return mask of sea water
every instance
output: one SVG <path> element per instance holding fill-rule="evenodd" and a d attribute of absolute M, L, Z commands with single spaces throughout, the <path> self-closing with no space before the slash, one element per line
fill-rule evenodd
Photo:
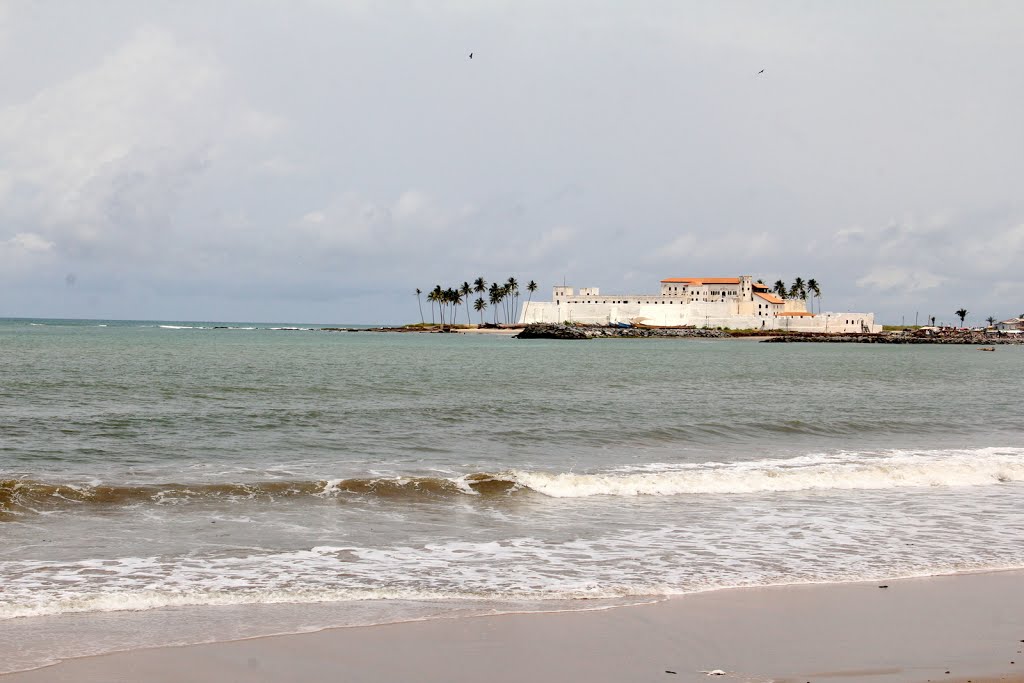
<path fill-rule="evenodd" d="M 64 658 L 142 646 L 191 643 L 343 626 L 502 612 L 603 608 L 728 587 L 873 579 L 1024 567 L 1024 429 L 1022 423 L 1024 347 L 979 353 L 971 346 L 760 344 L 752 341 L 680 339 L 521 341 L 502 335 L 331 332 L 296 324 L 0 320 L 0 671 L 24 669 Z"/>

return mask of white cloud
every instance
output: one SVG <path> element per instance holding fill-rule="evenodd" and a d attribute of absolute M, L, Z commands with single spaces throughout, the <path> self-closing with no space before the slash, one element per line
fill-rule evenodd
<path fill-rule="evenodd" d="M 73 250 L 101 244 L 112 257 L 126 250 L 159 255 L 159 249 L 150 249 L 153 235 L 171 229 L 171 220 L 184 190 L 229 146 L 266 138 L 281 127 L 275 117 L 252 109 L 232 95 L 224 69 L 211 54 L 180 42 L 166 30 L 150 27 L 139 29 L 127 42 L 92 67 L 71 78 L 38 90 L 30 99 L 0 109 L 0 152 L 7 162 L 0 172 L 0 201 L 19 207 L 19 217 L 63 238 L 62 248 Z"/>
<path fill-rule="evenodd" d="M 54 243 L 35 233 L 17 233 L 14 237 L 8 240 L 5 244 L 8 248 L 22 250 L 26 252 L 45 252 L 49 251 L 54 247 Z"/>
<path fill-rule="evenodd" d="M 392 202 L 376 202 L 351 192 L 341 194 L 324 207 L 306 213 L 291 227 L 305 243 L 316 249 L 340 250 L 364 253 L 385 253 L 392 256 L 403 255 L 421 256 L 431 252 L 450 252 L 468 232 L 467 219 L 475 214 L 475 210 L 469 205 L 453 208 L 441 205 L 435 198 L 423 191 L 411 189 L 403 192 Z"/>
<path fill-rule="evenodd" d="M 556 226 L 542 233 L 539 239 L 529 245 L 528 260 L 534 262 L 538 261 L 553 253 L 566 251 L 570 248 L 570 244 L 579 232 L 570 226 Z"/>
<path fill-rule="evenodd" d="M 41 235 L 30 232 L 19 232 L 9 239 L 0 241 L 0 278 L 8 278 L 21 275 L 53 261 L 54 242 Z"/>
<path fill-rule="evenodd" d="M 880 267 L 873 270 L 856 281 L 858 286 L 872 288 L 880 292 L 890 292 L 898 289 L 901 293 L 916 293 L 935 288 L 946 282 L 948 278 L 926 271 L 916 271 L 895 267 Z"/>
<path fill-rule="evenodd" d="M 934 16 L 895 6 L 807 8 L 787 1 L 740 15 L 724 4 L 642 2 L 640 9 L 620 3 L 422 2 L 182 3 L 58 3 L 46 9 L 0 0 L 0 53 L 19 67 L 0 74 L 0 275 L 29 295 L 70 272 L 79 274 L 77 290 L 150 291 L 154 303 L 184 291 L 226 314 L 244 296 L 267 318 L 297 316 L 295 305 L 315 312 L 326 297 L 366 307 L 345 318 L 370 321 L 392 306 L 393 288 L 502 272 L 548 284 L 564 277 L 606 288 L 653 291 L 664 276 L 749 273 L 767 280 L 815 277 L 824 285 L 829 307 L 898 313 L 944 304 L 952 291 L 966 308 L 1017 314 L 1024 221 L 1017 184 L 1024 132 L 1015 117 L 1021 99 L 1014 87 L 1024 59 L 1015 43 L 1024 5 L 1010 3 L 982 13 L 958 5 Z M 52 306 L 72 306 L 61 285 Z M 42 301 L 45 296 L 10 295 L 4 301 Z M 266 302 L 287 290 L 289 306 Z M 238 9 L 245 5 L 246 27 L 239 31 Z"/>
<path fill-rule="evenodd" d="M 668 260 L 675 260 L 684 259 L 692 256 L 696 248 L 697 242 L 696 238 L 691 232 L 680 236 L 659 248 L 656 253 L 658 257 Z"/>

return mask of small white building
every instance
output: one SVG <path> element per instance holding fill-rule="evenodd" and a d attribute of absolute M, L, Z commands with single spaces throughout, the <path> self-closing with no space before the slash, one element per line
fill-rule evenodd
<path fill-rule="evenodd" d="M 808 311 L 804 299 L 781 298 L 770 292 L 766 285 L 754 281 L 750 275 L 730 278 L 666 278 L 660 282 L 660 294 L 601 294 L 598 287 L 581 288 L 578 292 L 567 286 L 554 286 L 550 302 L 532 302 L 521 314 L 520 323 L 569 321 L 596 324 L 630 323 L 659 327 L 677 327 L 684 326 L 717 328 L 779 330 L 814 332 L 871 333 L 881 332 L 881 326 L 875 324 L 873 313 L 828 312 L 815 314 Z"/>
<path fill-rule="evenodd" d="M 1024 318 L 1018 318 L 1013 318 L 996 323 L 994 327 L 999 331 L 1019 332 L 1024 331 Z"/>

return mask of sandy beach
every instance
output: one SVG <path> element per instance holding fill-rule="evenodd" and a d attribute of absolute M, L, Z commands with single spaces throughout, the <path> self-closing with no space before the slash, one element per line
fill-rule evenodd
<path fill-rule="evenodd" d="M 653 604 L 597 611 L 504 615 L 404 623 L 182 647 L 149 649 L 72 660 L 41 669 L 0 676 L 1 683 L 100 682 L 264 682 L 293 680 L 390 681 L 656 681 L 702 681 L 710 678 L 745 681 L 804 681 L 827 680 L 897 682 L 956 681 L 1024 681 L 1024 571 L 1009 571 L 867 583 L 812 585 L 727 590 L 691 595 Z"/>

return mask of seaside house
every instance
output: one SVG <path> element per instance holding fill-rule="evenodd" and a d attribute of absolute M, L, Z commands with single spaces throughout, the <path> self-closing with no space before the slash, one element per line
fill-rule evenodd
<path fill-rule="evenodd" d="M 1013 318 L 996 323 L 994 327 L 998 331 L 1019 333 L 1024 331 L 1024 318 L 1018 318 Z"/>
<path fill-rule="evenodd" d="M 519 323 L 572 321 L 595 324 L 627 323 L 669 327 L 687 326 L 716 328 L 782 330 L 809 332 L 876 333 L 881 331 L 881 326 L 875 324 L 873 313 L 829 312 L 816 314 L 808 312 L 805 299 L 777 297 L 765 284 L 754 282 L 752 276 L 743 275 L 736 277 L 682 277 L 661 279 L 659 294 L 601 294 L 598 287 L 575 288 L 563 285 L 553 287 L 551 302 L 533 302 L 521 315 Z"/>

